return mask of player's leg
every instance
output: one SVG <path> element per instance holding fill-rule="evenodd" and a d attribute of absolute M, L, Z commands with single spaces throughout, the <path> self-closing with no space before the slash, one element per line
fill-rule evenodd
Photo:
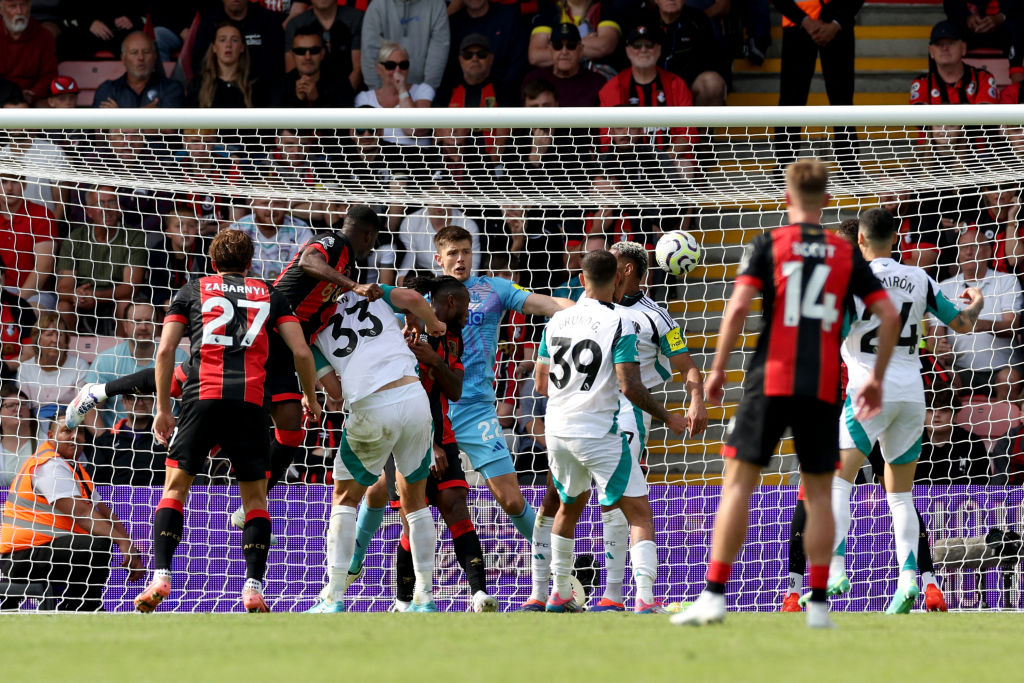
<path fill-rule="evenodd" d="M 728 429 L 722 454 L 725 459 L 723 482 L 715 521 L 705 589 L 694 603 L 670 619 L 674 625 L 701 625 L 721 621 L 725 615 L 724 593 L 734 559 L 744 540 L 747 529 L 750 496 L 760 480 L 762 470 L 770 462 L 773 450 L 793 417 L 788 405 L 766 397 L 755 387 L 747 391 Z"/>
<path fill-rule="evenodd" d="M 546 490 L 533 527 L 531 545 L 531 595 L 519 611 L 543 611 L 549 595 L 551 556 L 552 558 L 551 541 L 554 519 L 560 505 L 559 497 L 550 469 L 547 474 L 547 483 Z"/>
<path fill-rule="evenodd" d="M 926 609 L 931 612 L 947 612 L 948 608 L 942 591 L 938 584 L 935 573 L 927 526 L 924 519 L 915 505 L 915 511 L 918 518 L 920 530 L 918 542 L 918 562 L 922 586 L 924 591 Z"/>
<path fill-rule="evenodd" d="M 487 592 L 486 565 L 481 544 L 470 514 L 467 501 L 468 487 L 459 457 L 457 444 L 448 444 L 437 448 L 444 448 L 447 466 L 439 479 L 431 475 L 427 482 L 427 501 L 438 509 L 450 532 L 457 560 L 465 573 L 470 589 L 474 612 L 498 612 L 498 602 Z"/>
<path fill-rule="evenodd" d="M 884 479 L 887 499 L 892 517 L 899 577 L 896 593 L 886 611 L 887 615 L 908 613 L 913 606 L 920 592 L 917 582 L 917 549 L 919 544 L 921 527 L 912 494 L 912 488 L 918 459 L 921 453 L 922 439 L 921 427 L 925 419 L 925 404 L 902 402 L 894 405 L 898 413 L 891 427 L 883 436 L 881 442 L 883 456 L 886 462 Z"/>
<path fill-rule="evenodd" d="M 179 468 L 177 462 L 169 463 L 166 468 L 165 481 L 162 495 L 154 513 L 153 532 L 154 576 L 146 589 L 134 599 L 135 610 L 142 612 L 151 612 L 170 594 L 172 577 L 171 570 L 174 553 L 183 536 L 184 522 L 184 508 L 194 476 Z"/>
<path fill-rule="evenodd" d="M 808 614 L 808 626 L 830 628 L 834 626 L 828 616 L 827 609 L 828 566 L 835 530 L 832 514 L 832 472 L 805 472 L 801 475 L 806 494 L 807 520 L 804 540 L 805 550 L 809 563 L 809 585 L 812 590 L 806 605 Z"/>
<path fill-rule="evenodd" d="M 363 501 L 359 508 L 357 518 L 357 533 L 355 547 L 349 569 L 349 584 L 357 580 L 363 571 L 363 564 L 370 541 L 380 528 L 389 503 L 388 485 L 386 475 L 382 475 L 367 491 Z"/>
<path fill-rule="evenodd" d="M 96 406 L 107 399 L 122 395 L 148 395 L 156 393 L 155 368 L 151 367 L 104 383 L 92 383 L 83 385 L 68 406 L 65 418 L 68 429 L 79 426 Z M 172 378 L 171 396 L 180 396 L 180 390 L 186 376 L 182 366 L 176 366 Z"/>
<path fill-rule="evenodd" d="M 397 400 L 399 408 L 389 406 L 392 427 L 398 432 L 391 450 L 394 455 L 398 490 L 403 515 L 407 523 L 410 551 L 412 555 L 415 580 L 413 597 L 408 612 L 437 612 L 433 599 L 433 577 L 436 548 L 436 533 L 433 519 L 426 501 L 426 481 L 434 461 L 433 442 L 433 422 L 428 398 L 421 385 L 416 383 L 387 392 Z"/>
<path fill-rule="evenodd" d="M 269 612 L 263 597 L 263 579 L 265 574 L 270 545 L 271 521 L 267 508 L 267 480 L 264 476 L 254 480 L 243 481 L 239 473 L 239 491 L 245 513 L 245 522 L 242 533 L 242 548 L 246 566 L 246 580 L 242 592 L 243 606 L 246 611 L 252 613 Z"/>
<path fill-rule="evenodd" d="M 788 544 L 788 581 L 781 612 L 798 612 L 803 610 L 799 603 L 799 599 L 806 567 L 806 556 L 803 543 L 803 538 L 806 522 L 806 510 L 803 487 L 801 485 L 791 520 Z"/>
<path fill-rule="evenodd" d="M 845 571 L 846 544 L 851 520 L 850 507 L 853 487 L 859 470 L 862 466 L 866 456 L 859 448 L 841 448 L 840 453 L 840 467 L 831 483 L 831 504 L 834 529 L 832 555 L 830 561 L 828 595 L 843 594 L 849 590 L 850 584 Z"/>
<path fill-rule="evenodd" d="M 636 591 L 634 613 L 665 613 L 653 592 L 653 585 L 657 579 L 658 561 L 653 524 L 653 515 L 646 491 L 640 496 L 623 496 L 619 502 L 619 506 L 631 529 L 632 543 L 630 549 L 631 564 L 636 585 Z"/>
<path fill-rule="evenodd" d="M 271 474 L 268 482 L 268 492 L 283 479 L 288 469 L 296 459 L 302 446 L 305 435 L 302 422 L 303 418 L 300 399 L 289 399 L 272 403 L 271 414 L 274 424 L 274 439 L 271 447 L 270 470 Z"/>
<path fill-rule="evenodd" d="M 467 455 L 473 468 L 482 476 L 499 506 L 507 513 L 518 532 L 529 541 L 531 538 L 536 516 L 532 507 L 524 498 L 520 489 L 512 457 L 501 431 L 493 402 L 479 402 L 463 403 L 452 403 L 448 414 L 459 446 Z"/>
<path fill-rule="evenodd" d="M 547 440 L 548 456 L 551 480 L 561 502 L 552 522 L 550 571 L 553 581 L 553 589 L 545 604 L 546 612 L 578 612 L 584 610 L 572 593 L 571 575 L 573 566 L 575 526 L 589 499 L 592 477 L 590 472 L 574 454 L 580 450 L 578 439 L 564 438 L 548 435 Z"/>

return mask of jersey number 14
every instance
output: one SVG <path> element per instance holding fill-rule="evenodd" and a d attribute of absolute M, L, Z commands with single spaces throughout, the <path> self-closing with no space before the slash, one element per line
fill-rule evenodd
<path fill-rule="evenodd" d="M 781 271 L 786 280 L 783 316 L 783 324 L 788 327 L 798 327 L 802 319 L 820 319 L 822 329 L 827 333 L 838 320 L 840 315 L 835 294 L 823 292 L 832 268 L 824 264 L 815 264 L 805 288 L 803 286 L 803 273 L 804 263 L 800 261 L 789 261 L 782 264 Z"/>

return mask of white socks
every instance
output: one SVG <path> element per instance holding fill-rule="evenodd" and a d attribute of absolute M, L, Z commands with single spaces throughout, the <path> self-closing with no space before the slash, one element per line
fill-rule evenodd
<path fill-rule="evenodd" d="M 790 572 L 789 575 L 788 585 L 786 590 L 786 594 L 795 593 L 800 593 L 803 586 L 803 574 L 794 572 Z"/>
<path fill-rule="evenodd" d="M 656 544 L 652 541 L 648 540 L 635 543 L 631 549 L 631 562 L 636 585 L 636 601 L 647 604 L 654 603 L 653 584 L 657 577 L 658 561 Z"/>
<path fill-rule="evenodd" d="M 428 507 L 424 508 L 406 515 L 409 531 L 410 550 L 412 555 L 415 579 L 414 595 L 413 602 L 423 604 L 432 600 L 433 579 L 436 544 L 436 532 L 432 516 Z"/>
<path fill-rule="evenodd" d="M 328 549 L 328 569 L 329 583 L 325 592 L 331 601 L 341 601 L 344 595 L 349 564 L 354 550 L 357 530 L 356 525 L 357 508 L 341 505 L 332 505 L 329 525 L 327 545 Z"/>
<path fill-rule="evenodd" d="M 551 549 L 553 518 L 537 514 L 533 528 L 531 550 L 531 575 L 532 587 L 530 599 L 545 603 L 548 599 L 551 568 L 552 547 Z"/>
<path fill-rule="evenodd" d="M 606 512 L 602 512 L 603 534 L 606 576 L 604 598 L 617 603 L 623 603 L 622 595 L 625 572 L 626 555 L 629 539 L 629 525 L 623 512 L 616 507 Z M 634 568 L 637 567 L 634 548 Z M 655 572 L 656 570 L 656 555 L 655 557 Z"/>
<path fill-rule="evenodd" d="M 553 578 L 554 590 L 558 597 L 564 599 L 570 597 L 572 592 L 570 578 L 573 565 L 573 559 L 575 542 L 575 538 L 567 538 L 551 534 L 551 555 L 550 570 Z"/>
<path fill-rule="evenodd" d="M 911 584 L 916 584 L 917 566 L 915 551 L 917 547 L 920 530 L 919 521 L 914 506 L 911 492 L 903 493 L 887 493 L 886 496 L 892 517 L 895 540 L 897 561 L 900 571 L 899 586 L 903 588 Z"/>
<path fill-rule="evenodd" d="M 833 478 L 831 501 L 834 523 L 833 557 L 830 563 L 830 578 L 835 578 L 845 573 L 846 541 L 851 521 L 850 500 L 852 494 L 853 484 L 837 476 Z"/>

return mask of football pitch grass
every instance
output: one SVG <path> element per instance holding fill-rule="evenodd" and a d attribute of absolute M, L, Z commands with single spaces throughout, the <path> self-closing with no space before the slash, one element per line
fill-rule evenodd
<path fill-rule="evenodd" d="M 730 614 L 725 623 L 698 628 L 671 627 L 666 616 L 621 614 L 351 614 L 327 615 L 169 614 L 0 615 L 0 671 L 4 681 L 307 681 L 514 682 L 609 681 L 859 681 L 977 681 L 1020 680 L 1020 653 L 1024 635 L 1024 615 L 999 613 L 913 614 L 895 618 L 876 613 L 833 614 L 839 630 L 808 631 L 802 614 Z"/>

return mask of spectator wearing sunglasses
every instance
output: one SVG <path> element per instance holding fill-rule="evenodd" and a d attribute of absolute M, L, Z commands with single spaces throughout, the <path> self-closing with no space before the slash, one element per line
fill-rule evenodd
<path fill-rule="evenodd" d="M 460 70 L 459 57 L 461 43 L 469 35 L 480 34 L 488 39 L 493 57 L 491 72 L 493 80 L 509 91 L 517 92 L 527 64 L 527 50 L 528 38 L 521 14 L 515 5 L 495 3 L 490 0 L 465 0 L 461 9 L 450 16 L 451 43 L 452 48 L 448 63 L 448 78 L 458 79 Z"/>
<path fill-rule="evenodd" d="M 582 45 L 581 58 L 595 62 L 603 62 L 612 56 L 616 49 L 621 35 L 621 25 L 611 7 L 613 3 L 608 0 L 557 0 L 538 16 L 531 34 L 529 45 L 529 62 L 538 67 L 546 67 L 553 64 L 555 57 L 547 48 L 554 39 L 560 24 L 568 23 L 575 27 L 581 37 Z"/>
<path fill-rule="evenodd" d="M 286 74 L 277 106 L 293 108 L 318 107 L 353 107 L 355 94 L 349 80 L 330 69 L 323 38 L 318 28 L 314 26 L 306 26 L 298 29 L 293 35 L 291 53 L 295 67 Z"/>
<path fill-rule="evenodd" d="M 584 48 L 580 33 L 576 26 L 570 23 L 562 23 L 551 33 L 548 48 L 551 54 L 550 66 L 541 67 L 527 74 L 524 80 L 524 88 L 529 83 L 539 79 L 550 82 L 557 89 L 559 105 L 565 107 L 588 106 L 596 106 L 599 92 L 607 80 L 597 73 L 581 68 L 580 61 L 584 53 Z"/>
<path fill-rule="evenodd" d="M 624 106 L 689 106 L 693 104 L 691 92 L 682 78 L 657 66 L 661 54 L 664 35 L 655 23 L 635 25 L 626 36 L 626 54 L 631 65 L 619 73 L 602 88 L 599 95 L 600 104 L 605 107 Z M 655 131 L 649 142 L 656 150 L 669 153 L 681 169 L 692 167 L 692 141 L 696 134 L 695 130 L 677 127 L 666 130 Z"/>
<path fill-rule="evenodd" d="M 367 105 L 379 108 L 395 108 L 430 107 L 435 95 L 434 88 L 425 83 L 409 83 L 411 62 L 407 51 L 400 45 L 391 41 L 384 41 L 380 47 L 375 65 L 375 73 L 381 85 L 377 89 L 360 92 L 355 99 L 355 107 Z M 429 130 L 397 129 L 385 129 L 380 139 L 384 142 L 406 146 L 428 146 L 431 142 Z"/>
<path fill-rule="evenodd" d="M 364 81 L 369 88 L 379 88 L 385 79 L 375 63 L 375 59 L 385 41 L 400 42 L 410 63 L 407 79 L 413 83 L 423 83 L 435 90 L 441 86 L 449 54 L 450 34 L 446 0 L 374 0 L 369 5 L 364 16 L 361 39 L 361 63 Z"/>
<path fill-rule="evenodd" d="M 299 14 L 289 21 L 285 28 L 285 70 L 290 71 L 296 66 L 295 55 L 291 51 L 294 38 L 300 29 L 313 27 L 321 34 L 326 55 L 324 61 L 325 69 L 334 74 L 347 74 L 350 84 L 354 90 L 358 90 L 363 82 L 360 65 L 361 53 L 361 35 L 364 12 L 350 6 L 343 6 L 335 0 L 311 0 L 312 8 Z"/>

